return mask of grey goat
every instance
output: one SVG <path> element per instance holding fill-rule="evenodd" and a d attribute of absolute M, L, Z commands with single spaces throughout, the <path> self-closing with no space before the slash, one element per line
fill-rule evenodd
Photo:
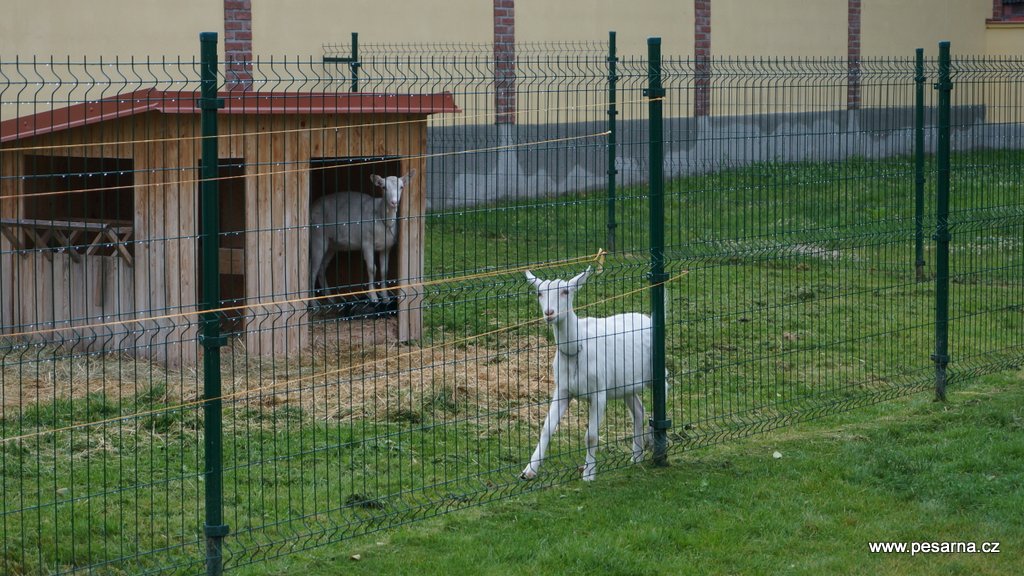
<path fill-rule="evenodd" d="M 338 251 L 360 251 L 363 257 L 369 281 L 369 300 L 377 302 L 375 253 L 380 253 L 380 265 L 381 291 L 386 287 L 389 252 L 396 242 L 398 233 L 398 209 L 404 188 L 416 173 L 414 169 L 403 177 L 370 175 L 374 185 L 384 190 L 384 196 L 380 198 L 357 192 L 341 192 L 325 195 L 314 202 L 310 210 L 310 291 L 315 294 L 318 280 L 320 287 L 326 288 L 326 270 L 328 262 Z"/>

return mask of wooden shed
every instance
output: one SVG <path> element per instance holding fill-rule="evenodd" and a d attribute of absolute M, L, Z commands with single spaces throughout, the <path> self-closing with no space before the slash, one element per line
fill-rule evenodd
<path fill-rule="evenodd" d="M 150 89 L 7 120 L 0 130 L 0 335 L 34 332 L 33 339 L 73 343 L 83 349 L 129 349 L 175 364 L 196 360 L 196 318 L 176 315 L 195 311 L 200 291 L 198 270 L 200 127 L 196 93 Z M 391 278 L 421 278 L 425 198 L 427 117 L 431 114 L 458 111 L 451 94 L 289 93 L 232 92 L 219 95 L 226 101 L 219 120 L 222 294 L 233 302 L 254 305 L 241 317 L 248 351 L 270 356 L 293 351 L 308 343 L 307 306 L 301 299 L 309 293 L 309 207 L 315 198 L 342 185 L 371 194 L 370 171 L 384 176 L 417 172 L 401 200 L 399 238 L 392 257 Z M 399 337 L 403 340 L 417 339 L 422 331 L 418 300 L 411 292 L 398 297 Z M 146 319 L 126 326 L 119 321 Z"/>

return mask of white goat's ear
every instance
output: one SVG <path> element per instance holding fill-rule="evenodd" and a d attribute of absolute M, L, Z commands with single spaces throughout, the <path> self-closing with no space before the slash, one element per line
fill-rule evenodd
<path fill-rule="evenodd" d="M 413 178 L 414 178 L 417 172 L 415 168 L 412 168 L 406 175 L 401 178 L 404 187 L 409 184 L 407 183 Z"/>
<path fill-rule="evenodd" d="M 589 276 L 591 272 L 592 268 L 588 265 L 587 269 L 571 279 L 569 283 L 576 288 L 578 288 L 584 284 Z"/>
<path fill-rule="evenodd" d="M 535 286 L 539 286 L 540 281 L 539 281 L 531 271 L 527 270 L 526 269 L 525 274 L 525 275 L 529 282 Z"/>
<path fill-rule="evenodd" d="M 386 183 L 384 178 L 380 176 L 375 174 L 371 174 L 370 178 L 372 183 L 376 186 L 384 188 Z"/>

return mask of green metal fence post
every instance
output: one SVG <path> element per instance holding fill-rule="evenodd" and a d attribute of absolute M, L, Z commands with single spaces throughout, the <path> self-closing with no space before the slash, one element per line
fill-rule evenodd
<path fill-rule="evenodd" d="M 653 463 L 658 466 L 667 466 L 667 430 L 671 428 L 671 421 L 667 418 L 665 368 L 665 282 L 669 279 L 664 269 L 664 160 L 662 102 L 665 95 L 661 80 L 661 38 L 648 38 L 648 86 L 644 94 L 649 100 L 649 211 L 651 270 L 650 274 L 653 348 L 652 355 L 653 372 L 652 379 L 653 412 L 650 424 L 653 430 Z"/>
<path fill-rule="evenodd" d="M 953 87 L 950 74 L 950 42 L 939 42 L 939 55 L 938 82 L 934 85 L 938 92 L 938 127 L 936 156 L 937 166 L 936 230 L 934 237 L 936 244 L 935 330 L 935 351 L 932 356 L 936 369 L 936 400 L 944 401 L 946 396 L 947 368 L 950 359 L 948 353 L 949 307 L 949 253 L 951 236 L 949 231 L 950 171 L 951 92 Z"/>
<path fill-rule="evenodd" d="M 350 92 L 359 92 L 359 81 L 358 70 L 361 66 L 359 59 L 358 36 L 358 32 L 351 32 L 351 41 L 350 56 L 346 57 L 323 57 L 322 61 L 325 63 L 341 63 L 348 64 L 350 71 Z"/>
<path fill-rule="evenodd" d="M 351 32 L 351 55 L 350 59 L 351 81 L 350 92 L 359 92 L 359 85 L 358 70 L 360 66 L 358 42 L 358 32 Z"/>
<path fill-rule="evenodd" d="M 607 250 L 615 251 L 616 235 L 616 177 L 618 173 L 616 166 L 617 142 L 616 138 L 617 122 L 617 83 L 618 79 L 617 70 L 616 31 L 609 31 L 608 74 L 608 95 L 609 101 L 607 114 L 608 118 L 607 172 Z"/>
<path fill-rule="evenodd" d="M 924 123 L 925 115 L 924 104 L 925 84 L 926 78 L 924 72 L 924 49 L 919 47 L 916 51 L 915 76 L 915 112 L 914 129 L 915 177 L 915 211 L 914 215 L 915 233 L 915 268 L 916 280 L 920 282 L 924 281 L 924 269 L 925 265 L 924 254 L 924 234 L 923 230 L 924 210 L 925 166 L 925 140 Z"/>
<path fill-rule="evenodd" d="M 217 309 L 220 304 L 219 239 L 219 189 L 217 179 L 219 167 L 218 146 L 217 109 L 223 107 L 223 100 L 217 97 L 217 33 L 201 33 L 201 92 L 198 104 L 201 111 L 202 155 L 201 177 L 202 233 L 202 278 L 203 294 L 200 342 L 204 352 L 204 422 L 205 504 L 206 566 L 208 575 L 217 576 L 223 572 L 222 542 L 229 530 L 223 521 L 223 493 L 221 367 L 220 348 L 225 342 L 216 313 L 206 311 Z"/>

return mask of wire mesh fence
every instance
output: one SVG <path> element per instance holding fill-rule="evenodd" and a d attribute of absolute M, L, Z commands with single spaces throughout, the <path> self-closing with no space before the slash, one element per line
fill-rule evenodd
<path fill-rule="evenodd" d="M 597 354 L 598 335 L 570 338 L 543 319 L 545 289 L 526 281 L 527 269 L 542 281 L 594 271 L 572 294 L 579 317 L 651 311 L 652 258 L 664 263 L 664 316 L 669 454 L 932 388 L 936 369 L 936 184 L 949 173 L 949 383 L 1021 364 L 1022 355 L 1022 179 L 1024 128 L 1020 59 L 955 58 L 951 68 L 951 164 L 938 165 L 937 61 L 928 58 L 920 75 L 913 58 L 874 60 L 693 59 L 663 58 L 660 76 L 666 93 L 645 96 L 652 62 L 599 43 L 516 46 L 505 52 L 489 46 L 328 46 L 325 58 L 216 65 L 216 97 L 200 95 L 200 61 L 7 61 L 0 63 L 0 291 L 2 563 L 4 573 L 198 573 L 215 554 L 228 569 L 578 478 L 588 453 L 588 402 L 570 402 L 534 479 L 524 481 L 556 385 L 589 357 L 591 380 L 612 383 L 597 452 L 597 477 L 633 463 L 654 406 L 649 388 L 641 396 L 639 432 L 622 366 L 645 365 L 647 325 L 609 327 L 614 344 Z M 663 212 L 650 213 L 652 166 L 664 169 Z M 662 137 L 650 118 L 655 101 L 664 114 Z M 663 224 L 664 247 L 651 247 L 651 228 Z M 204 131 L 202 116 L 217 113 L 216 137 Z M 221 419 L 222 434 L 210 433 L 211 411 Z M 651 164 L 654 138 L 665 152 Z"/>

